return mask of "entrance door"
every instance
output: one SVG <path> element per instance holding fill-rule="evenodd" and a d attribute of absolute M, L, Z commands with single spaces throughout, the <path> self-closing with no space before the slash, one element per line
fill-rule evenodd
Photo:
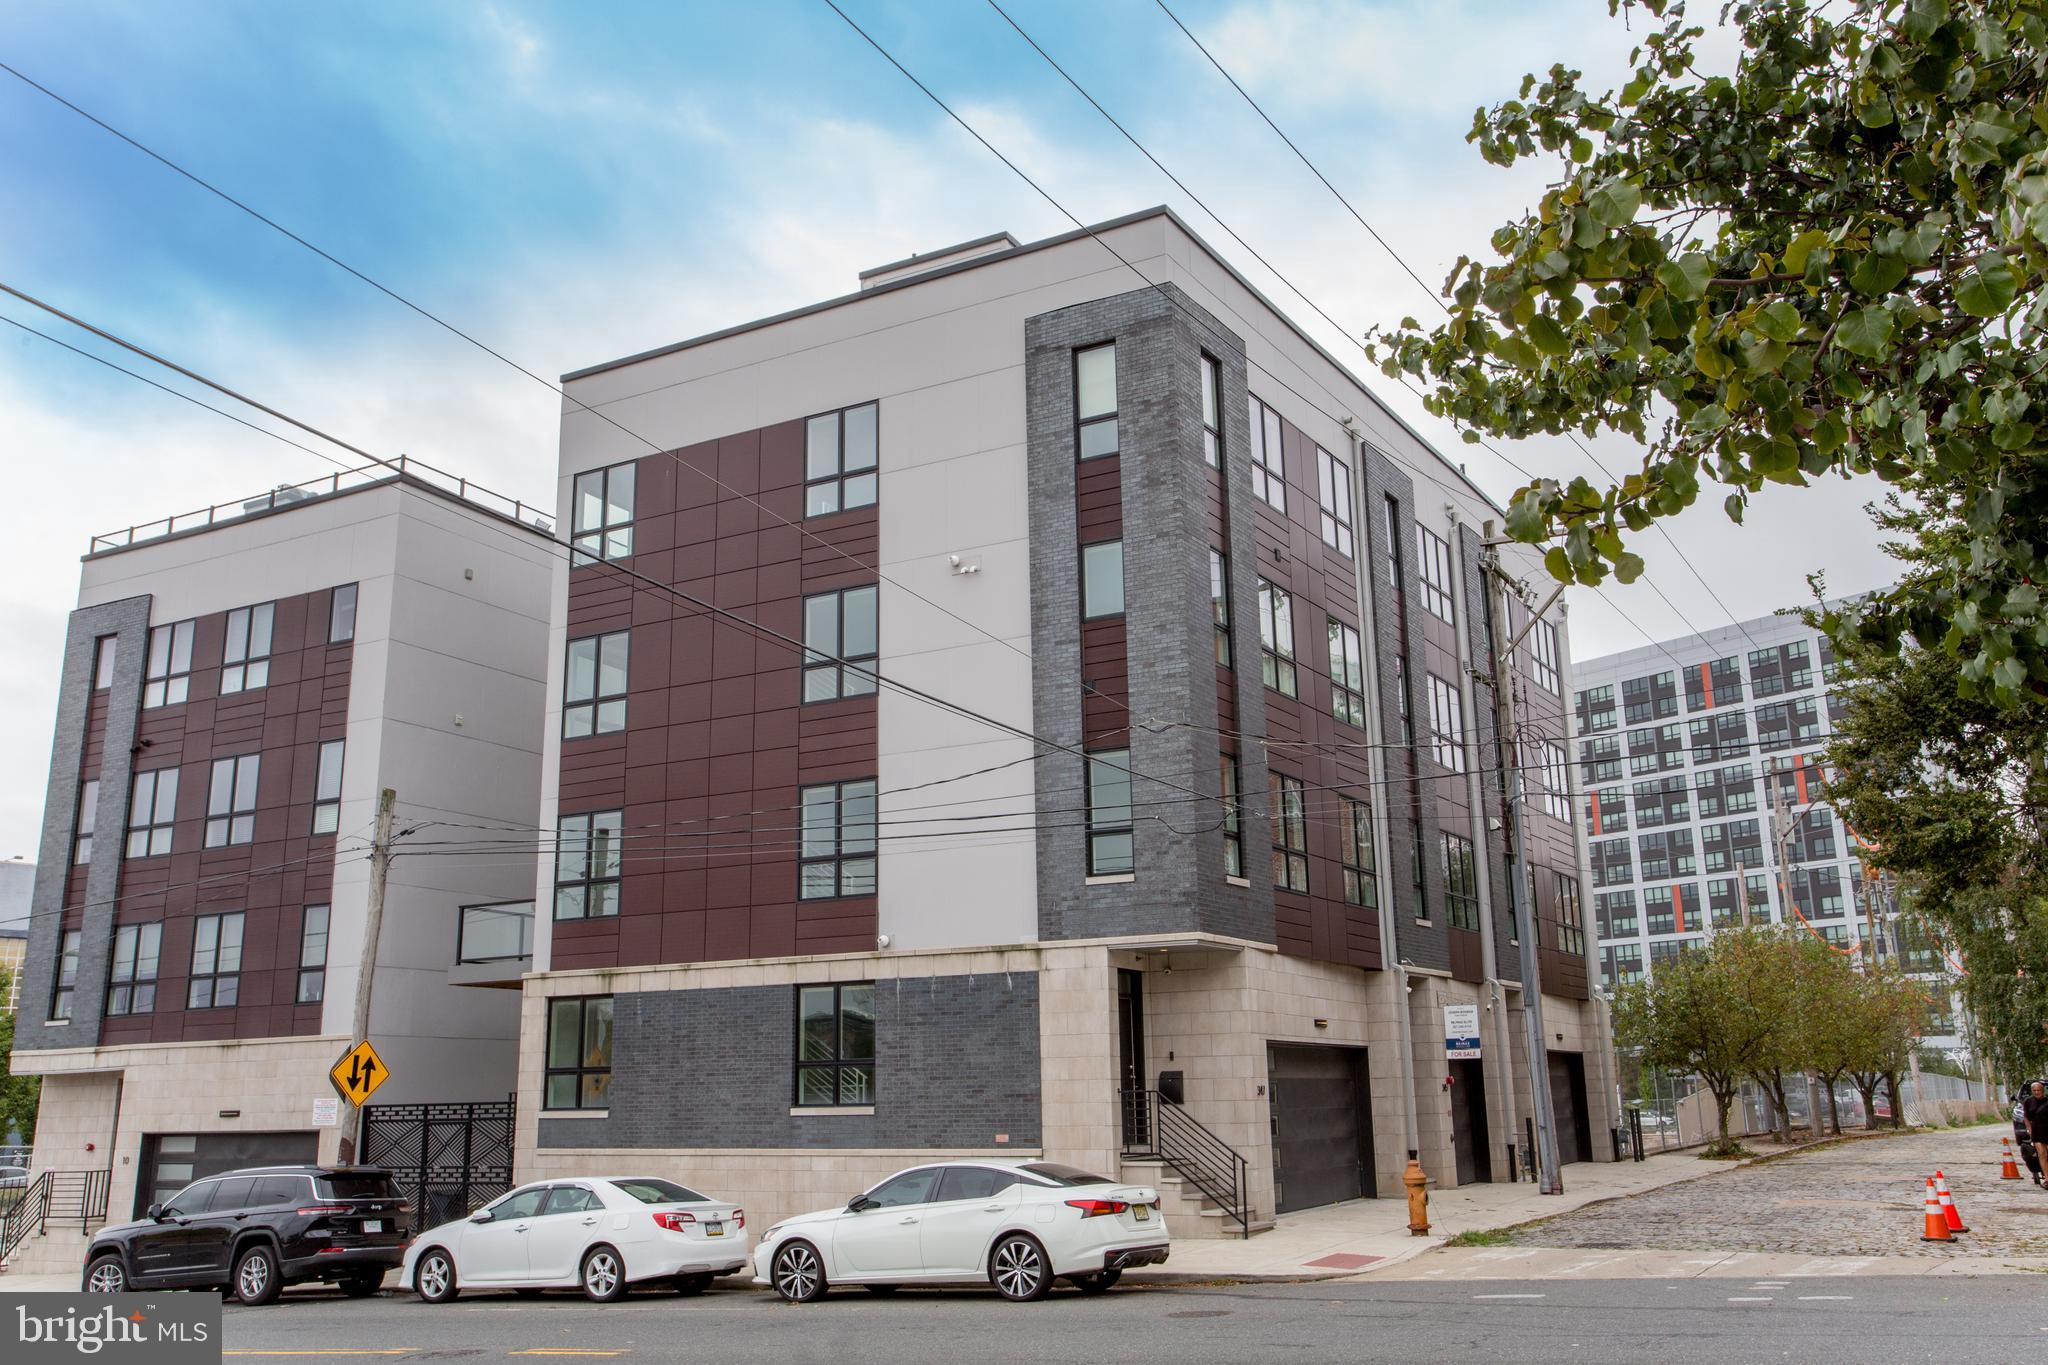
<path fill-rule="evenodd" d="M 1375 1194 L 1372 1158 L 1367 1057 L 1365 1049 L 1273 1044 L 1269 1045 L 1269 1107 L 1273 1146 L 1276 1211 L 1283 1213 Z"/>
<path fill-rule="evenodd" d="M 1459 1186 L 1492 1180 L 1491 1153 L 1487 1116 L 1483 1062 L 1476 1060 L 1457 1060 L 1449 1063 L 1452 1077 L 1452 1119 L 1456 1175 Z"/>
<path fill-rule="evenodd" d="M 1118 969 L 1119 1088 L 1122 1113 L 1123 1139 L 1126 1151 L 1141 1152 L 1150 1149 L 1149 1110 L 1142 1093 L 1146 1088 L 1147 1067 L 1145 1049 L 1142 988 L 1143 974 L 1139 971 Z"/>
<path fill-rule="evenodd" d="M 1593 1150 L 1582 1053 L 1552 1052 L 1547 1053 L 1552 1104 L 1557 1131 L 1560 1164 L 1592 1160 Z"/>

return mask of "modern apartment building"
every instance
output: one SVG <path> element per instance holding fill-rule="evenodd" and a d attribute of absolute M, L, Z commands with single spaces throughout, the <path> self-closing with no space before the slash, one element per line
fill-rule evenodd
<path fill-rule="evenodd" d="M 394 790 L 399 830 L 424 846 L 437 826 L 529 826 L 539 799 L 550 566 L 562 552 L 528 509 L 410 466 L 403 475 L 379 466 L 94 539 L 69 622 L 13 1069 L 44 1078 L 33 1164 L 38 1171 L 111 1171 L 109 1213 L 119 1220 L 195 1176 L 254 1162 L 336 1159 L 342 1135 L 327 1069 L 348 1046 L 364 946 L 372 837 L 380 791 Z M 457 966 L 462 905 L 531 899 L 531 838 L 524 858 L 395 857 L 390 866 L 369 1027 L 391 1070 L 377 1101 L 504 1100 L 515 1082 L 519 963 L 481 971 Z"/>
<path fill-rule="evenodd" d="M 1025 245 L 1004 234 L 864 272 L 854 293 L 566 376 L 559 515 L 583 558 L 556 568 L 541 830 L 550 843 L 522 1028 L 517 1151 L 522 1178 L 603 1166 L 666 1169 L 744 1203 L 758 1222 L 837 1200 L 909 1162 L 950 1154 L 1032 1154 L 1165 1181 L 1186 1236 L 1360 1195 L 1394 1195 L 1410 1148 L 1441 1185 L 1503 1179 L 1532 1110 L 1519 958 L 1509 904 L 1489 651 L 1530 624 L 1481 585 L 1481 530 L 1500 510 L 1165 208 Z M 1529 750 L 1528 854 L 1540 938 L 1545 1056 L 1567 1160 L 1608 1159 L 1614 1071 L 1583 920 L 1588 891 L 1569 778 L 1568 638 L 1554 610 L 1516 651 L 1522 725 L 1562 742 Z M 1511 572 L 1540 579 L 1535 555 L 1509 547 Z"/>
<path fill-rule="evenodd" d="M 1865 874 L 1856 837 L 1826 801 L 1826 773 L 1820 755 L 1842 706 L 1829 642 L 1794 614 L 1779 614 L 1579 663 L 1573 677 L 1583 829 L 1587 840 L 1603 975 L 1608 982 L 1632 981 L 1722 926 L 1797 923 L 1841 950 L 1875 941 L 1877 956 L 1929 974 L 1942 970 L 1935 947 L 1900 919 L 1890 882 Z M 1935 1020 L 1928 1046 L 1959 1047 L 1952 1017 Z"/>

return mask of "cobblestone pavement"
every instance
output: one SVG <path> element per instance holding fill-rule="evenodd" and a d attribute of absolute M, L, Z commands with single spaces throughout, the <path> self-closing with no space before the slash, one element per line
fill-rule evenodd
<path fill-rule="evenodd" d="M 2048 1255 L 2048 1193 L 2023 1175 L 2019 1182 L 2000 1180 L 2000 1139 L 2012 1130 L 2004 1125 L 1863 1138 L 1727 1170 L 1522 1226 L 1513 1231 L 1511 1244 L 1524 1247 L 1745 1251 L 1820 1256 L 1957 1258 Z M 1942 1169 L 1969 1232 L 1947 1242 L 1922 1242 L 1924 1180 Z"/>

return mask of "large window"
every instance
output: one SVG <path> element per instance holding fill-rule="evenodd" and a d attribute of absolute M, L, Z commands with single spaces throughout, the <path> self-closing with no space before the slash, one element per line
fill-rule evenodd
<path fill-rule="evenodd" d="M 874 402 L 809 418 L 806 426 L 806 516 L 818 516 L 873 505 L 877 502 L 878 407 Z"/>
<path fill-rule="evenodd" d="M 1462 700 L 1454 685 L 1430 673 L 1427 678 L 1431 728 L 1431 751 L 1438 764 L 1452 772 L 1464 772 L 1466 765 L 1463 745 Z"/>
<path fill-rule="evenodd" d="M 1309 891 L 1304 783 L 1302 779 L 1277 773 L 1269 773 L 1269 805 L 1272 829 L 1272 857 L 1273 879 L 1276 888 L 1305 894 Z"/>
<path fill-rule="evenodd" d="M 1476 858 L 1473 840 L 1448 832 L 1440 832 L 1440 850 L 1449 927 L 1477 932 L 1480 927 Z"/>
<path fill-rule="evenodd" d="M 1250 398 L 1251 472 L 1253 491 L 1258 498 L 1282 513 L 1286 510 L 1285 478 L 1281 419 L 1277 413 L 1254 396 Z"/>
<path fill-rule="evenodd" d="M 1238 756 L 1227 751 L 1220 754 L 1220 787 L 1222 798 L 1225 869 L 1227 877 L 1244 878 L 1241 796 L 1241 780 Z"/>
<path fill-rule="evenodd" d="M 89 865 L 92 857 L 100 784 L 96 778 L 80 784 L 74 827 L 72 865 Z"/>
<path fill-rule="evenodd" d="M 869 1106 L 875 1102 L 875 990 L 872 982 L 797 986 L 797 1043 L 794 1073 L 794 1103 L 800 1107 Z"/>
<path fill-rule="evenodd" d="M 1553 694 L 1561 696 L 1561 656 L 1558 632 L 1554 623 L 1537 620 L 1531 629 L 1533 672 L 1538 684 Z"/>
<path fill-rule="evenodd" d="M 195 920 L 191 974 L 188 984 L 187 1009 L 215 1008 L 233 1006 L 238 1002 L 238 974 L 241 968 L 245 917 L 240 911 L 226 914 L 200 916 Z"/>
<path fill-rule="evenodd" d="M 1230 666 L 1232 659 L 1230 624 L 1230 595 L 1228 558 L 1220 551 L 1212 549 L 1210 553 L 1210 580 L 1215 638 L 1215 655 L 1218 665 Z"/>
<path fill-rule="evenodd" d="M 249 843 L 253 841 L 254 824 L 261 755 L 246 755 L 213 760 L 203 846 L 210 848 Z"/>
<path fill-rule="evenodd" d="M 622 868 L 623 812 L 617 810 L 561 816 L 559 820 L 556 859 L 554 919 L 569 920 L 615 916 L 619 911 L 620 879 Z"/>
<path fill-rule="evenodd" d="M 188 700 L 195 622 L 188 620 L 154 627 L 150 630 L 143 699 L 144 708 L 182 703 Z"/>
<path fill-rule="evenodd" d="M 633 554 L 637 474 L 637 463 L 631 462 L 584 472 L 575 477 L 572 511 L 572 543 L 576 551 L 593 559 L 618 560 Z"/>
<path fill-rule="evenodd" d="M 799 894 L 805 900 L 876 894 L 877 785 L 874 779 L 809 786 L 800 791 L 801 819 Z"/>
<path fill-rule="evenodd" d="M 1416 527 L 1422 598 L 1423 604 L 1429 612 L 1445 622 L 1454 624 L 1456 620 L 1453 595 L 1450 550 L 1446 541 L 1418 523 Z"/>
<path fill-rule="evenodd" d="M 267 686 L 273 633 L 275 608 L 273 603 L 264 603 L 251 607 L 234 609 L 227 614 L 220 691 L 223 695 Z"/>
<path fill-rule="evenodd" d="M 1221 468 L 1222 434 L 1220 426 L 1221 396 L 1220 364 L 1213 358 L 1205 353 L 1200 356 L 1200 374 L 1202 390 L 1202 412 L 1204 459 L 1213 468 Z"/>
<path fill-rule="evenodd" d="M 556 997 L 549 1001 L 547 1049 L 542 1108 L 551 1110 L 606 1109 L 612 1064 L 613 1000 L 610 996 Z"/>
<path fill-rule="evenodd" d="M 1262 676 L 1265 685 L 1291 697 L 1298 696 L 1291 594 L 1262 578 L 1257 581 L 1257 592 L 1262 659 Z"/>
<path fill-rule="evenodd" d="M 869 585 L 807 597 L 804 606 L 804 641 L 808 651 L 804 656 L 802 698 L 806 703 L 873 694 L 877 688 L 875 672 L 878 655 L 878 587 Z"/>
<path fill-rule="evenodd" d="M 330 834 L 338 831 L 345 740 L 321 742 L 319 749 L 311 829 L 312 834 Z"/>
<path fill-rule="evenodd" d="M 54 1022 L 68 1021 L 72 1019 L 82 936 L 81 930 L 64 931 L 61 940 L 48 1019 Z"/>
<path fill-rule="evenodd" d="M 95 642 L 94 690 L 108 690 L 113 684 L 119 636 L 100 636 Z"/>
<path fill-rule="evenodd" d="M 1123 543 L 1119 540 L 1086 545 L 1081 548 L 1082 610 L 1084 620 L 1122 615 L 1125 609 L 1125 589 Z"/>
<path fill-rule="evenodd" d="M 135 773 L 133 783 L 127 834 L 126 857 L 135 858 L 167 854 L 172 851 L 175 811 L 178 787 L 179 769 L 172 767 Z"/>
<path fill-rule="evenodd" d="M 1116 353 L 1114 342 L 1078 351 L 1074 355 L 1076 404 L 1075 409 L 1077 459 L 1084 460 L 1116 454 L 1119 446 Z"/>
<path fill-rule="evenodd" d="M 1340 722 L 1362 729 L 1366 723 L 1362 648 L 1359 633 L 1352 627 L 1332 619 L 1327 622 L 1330 659 L 1331 707 L 1334 718 Z"/>
<path fill-rule="evenodd" d="M 1341 860 L 1343 871 L 1343 898 L 1348 903 L 1367 908 L 1377 908 L 1376 862 L 1371 807 L 1367 802 L 1343 796 L 1340 800 L 1341 824 Z"/>
<path fill-rule="evenodd" d="M 295 997 L 298 1004 L 320 1003 L 324 998 L 325 973 L 328 951 L 330 909 L 329 905 L 310 905 L 303 908 Z"/>
<path fill-rule="evenodd" d="M 623 631 L 569 641 L 565 676 L 562 738 L 567 740 L 620 731 L 626 727 L 630 632 Z"/>
<path fill-rule="evenodd" d="M 1583 956 L 1586 946 L 1579 883 L 1575 877 L 1554 871 L 1554 888 L 1560 934 L 1560 945 L 1563 951 L 1574 956 Z"/>
<path fill-rule="evenodd" d="M 358 598 L 358 584 L 351 583 L 336 587 L 333 591 L 330 607 L 329 644 L 348 642 L 354 639 L 355 634 Z"/>
<path fill-rule="evenodd" d="M 1568 823 L 1572 820 L 1567 751 L 1556 741 L 1542 740 L 1537 743 L 1541 780 L 1538 796 L 1540 808 L 1556 819 Z"/>
<path fill-rule="evenodd" d="M 1132 789 L 1129 749 L 1119 749 L 1088 754 L 1087 761 L 1087 787 L 1088 873 L 1091 877 L 1130 874 L 1134 871 Z"/>
<path fill-rule="evenodd" d="M 151 1013 L 153 1009 L 159 968 L 162 925 L 158 923 L 121 925 L 116 932 L 110 969 L 106 1012 L 109 1016 Z"/>
<path fill-rule="evenodd" d="M 1322 540 L 1347 558 L 1354 554 L 1354 534 L 1352 522 L 1352 481 L 1350 467 L 1320 446 L 1316 451 L 1319 470 L 1319 525 Z"/>

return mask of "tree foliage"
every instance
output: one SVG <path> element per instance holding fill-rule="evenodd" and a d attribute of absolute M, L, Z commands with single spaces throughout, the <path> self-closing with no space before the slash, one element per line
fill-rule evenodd
<path fill-rule="evenodd" d="M 1694 504 L 1712 480 L 1733 519 L 1767 482 L 1802 486 L 1823 475 L 1874 474 L 1937 518 L 1946 533 L 1921 576 L 1827 621 L 1839 640 L 1940 642 L 1960 660 L 1959 685 L 2009 702 L 2024 691 L 2048 696 L 2048 613 L 2042 609 L 2048 384 L 2040 345 L 2048 294 L 2048 0 L 1851 0 L 1843 4 L 1742 0 L 1722 12 L 1742 48 L 1732 74 L 1702 72 L 1698 28 L 1675 0 L 1610 0 L 1611 13 L 1652 18 L 1622 89 L 1594 95 L 1567 66 L 1525 79 L 1519 97 L 1477 113 L 1469 138 L 1492 164 L 1552 158 L 1558 176 L 1534 210 L 1494 231 L 1489 261 L 1461 256 L 1445 283 L 1449 320 L 1426 330 L 1412 319 L 1368 338 L 1386 372 L 1424 381 L 1431 410 L 1463 426 L 1467 438 L 1615 431 L 1647 446 L 1642 468 L 1614 487 L 1541 479 L 1511 500 L 1507 530 L 1528 543 L 1554 541 L 1546 561 L 1557 578 L 1589 585 L 1642 573 L 1626 537 Z"/>

